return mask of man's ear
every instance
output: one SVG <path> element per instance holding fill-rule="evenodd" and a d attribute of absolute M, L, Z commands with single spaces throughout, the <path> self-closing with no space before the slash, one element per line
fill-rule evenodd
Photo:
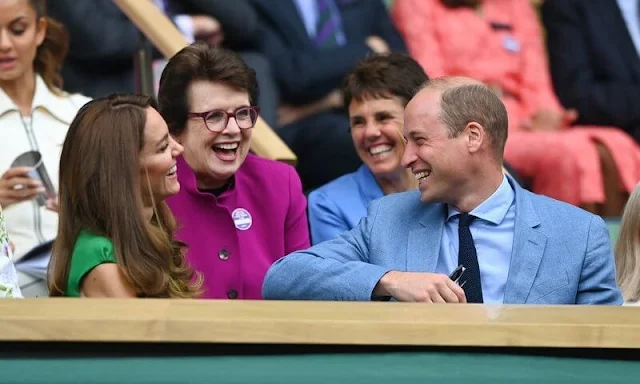
<path fill-rule="evenodd" d="M 466 133 L 467 137 L 467 143 L 468 149 L 470 153 L 474 153 L 480 150 L 481 147 L 485 138 L 485 130 L 483 126 L 476 122 L 469 122 L 465 128 Z"/>

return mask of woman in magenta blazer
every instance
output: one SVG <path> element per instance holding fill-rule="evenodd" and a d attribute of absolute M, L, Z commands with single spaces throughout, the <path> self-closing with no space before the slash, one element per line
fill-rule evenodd
<path fill-rule="evenodd" d="M 185 48 L 172 57 L 162 74 L 158 96 L 161 113 L 167 122 L 170 132 L 184 148 L 184 153 L 177 163 L 181 192 L 167 201 L 179 224 L 178 238 L 188 245 L 187 258 L 192 267 L 202 273 L 204 278 L 204 298 L 261 299 L 261 287 L 265 273 L 274 261 L 287 254 L 310 246 L 305 198 L 303 194 L 300 180 L 294 168 L 286 164 L 257 157 L 249 153 L 252 129 L 258 117 L 259 110 L 255 103 L 259 94 L 255 73 L 233 52 L 196 43 Z"/>

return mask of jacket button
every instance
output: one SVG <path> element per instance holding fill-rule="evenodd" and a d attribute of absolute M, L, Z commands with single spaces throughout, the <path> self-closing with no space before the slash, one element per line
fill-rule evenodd
<path fill-rule="evenodd" d="M 224 249 L 220 249 L 219 254 L 218 253 L 220 259 L 223 260 L 227 260 L 229 257 L 229 252 L 228 250 L 223 248 Z"/>
<path fill-rule="evenodd" d="M 237 291 L 233 289 L 227 292 L 227 297 L 230 299 L 237 299 L 238 295 Z"/>

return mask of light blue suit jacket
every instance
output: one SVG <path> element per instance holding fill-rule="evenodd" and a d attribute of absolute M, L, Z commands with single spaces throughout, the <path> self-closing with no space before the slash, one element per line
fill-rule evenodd
<path fill-rule="evenodd" d="M 263 293 L 264 299 L 297 300 L 372 300 L 372 293 L 380 278 L 390 270 L 420 272 L 433 272 L 436 267 L 446 215 L 446 205 L 437 203 L 421 203 L 419 190 L 388 195 L 371 203 L 367 215 L 356 227 L 334 239 L 317 245 L 307 250 L 293 253 L 278 260 L 268 271 L 264 281 Z M 615 265 L 609 237 L 604 221 L 599 217 L 571 205 L 526 191 L 509 178 L 515 190 L 516 216 L 512 255 L 504 295 L 504 304 L 601 304 L 620 305 L 624 300 L 615 279 Z"/>

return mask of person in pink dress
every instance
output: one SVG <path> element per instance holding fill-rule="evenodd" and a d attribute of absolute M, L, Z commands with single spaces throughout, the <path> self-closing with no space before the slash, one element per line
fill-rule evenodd
<path fill-rule="evenodd" d="M 632 138 L 623 131 L 614 127 L 577 126 L 573 124 L 577 117 L 576 111 L 563 109 L 554 94 L 543 44 L 543 34 L 535 11 L 529 0 L 395 0 L 392 10 L 393 20 L 404 38 L 411 54 L 423 67 L 430 78 L 448 75 L 460 75 L 474 78 L 483 82 L 497 91 L 507 108 L 509 119 L 509 136 L 505 151 L 505 159 L 525 178 L 530 180 L 533 191 L 576 205 L 603 216 L 620 215 L 630 192 L 640 178 L 640 148 Z"/>

